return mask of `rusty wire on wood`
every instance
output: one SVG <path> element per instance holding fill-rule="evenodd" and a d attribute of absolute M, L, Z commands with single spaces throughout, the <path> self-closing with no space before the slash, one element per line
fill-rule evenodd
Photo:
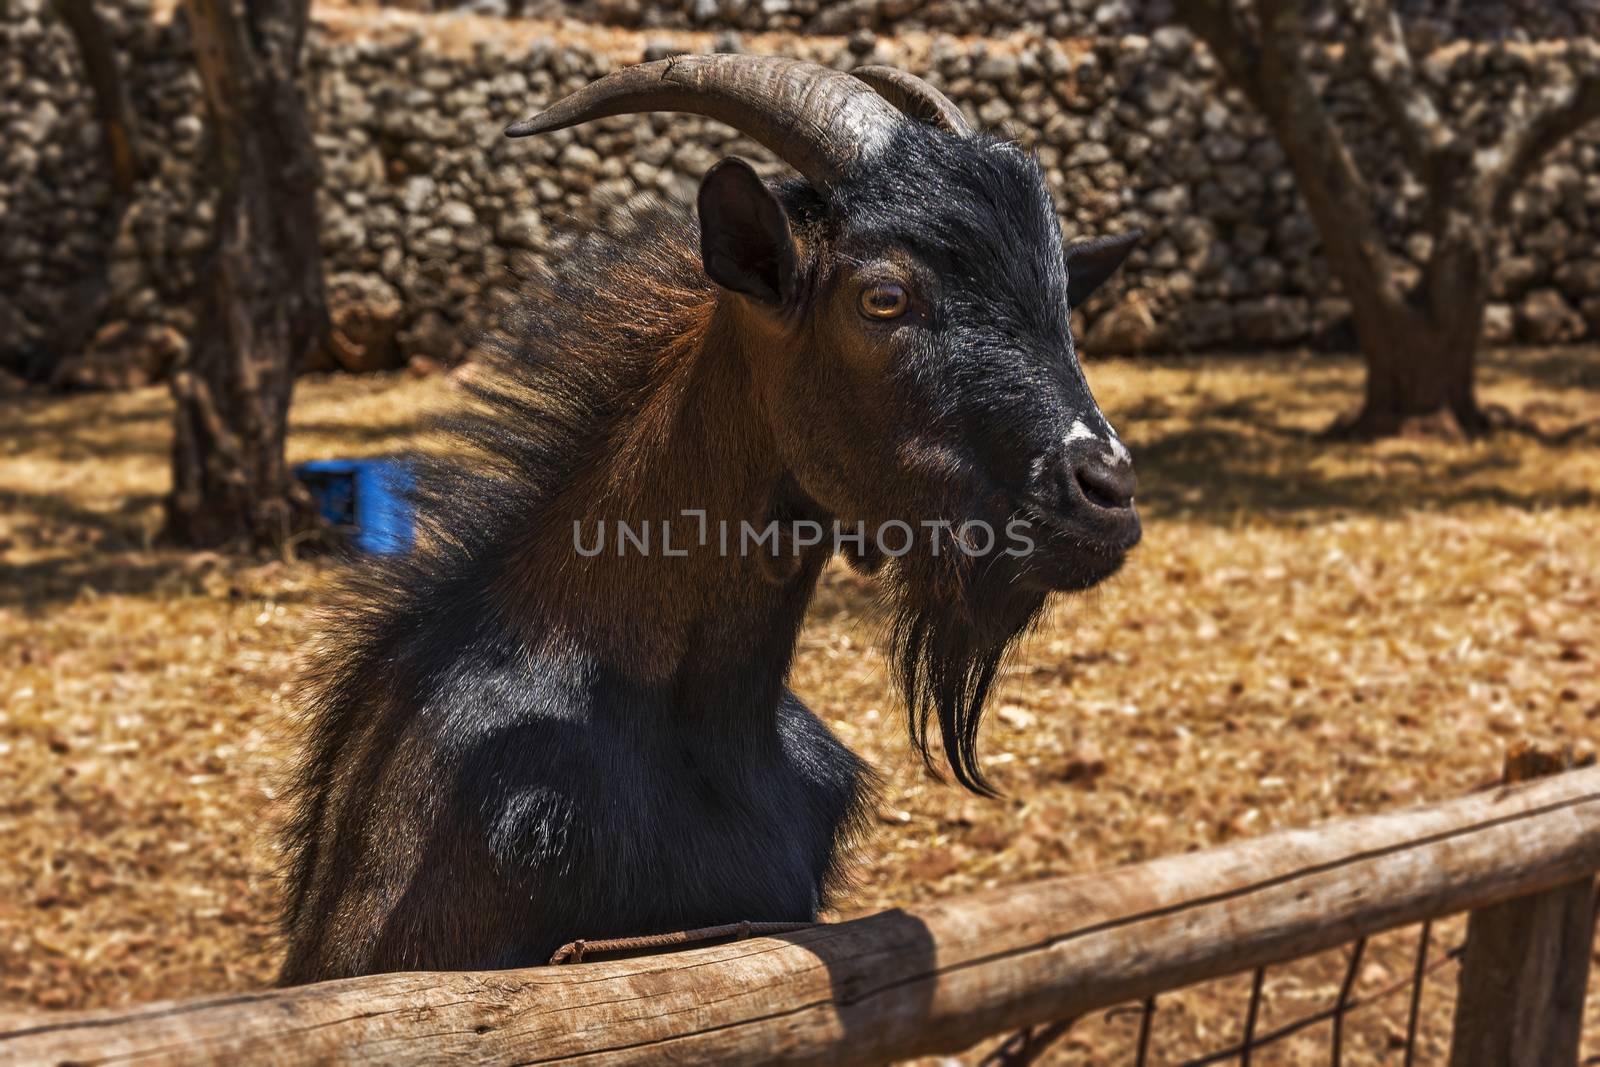
<path fill-rule="evenodd" d="M 758 936 L 772 936 L 810 928 L 819 924 L 807 922 L 744 922 L 662 934 L 599 940 L 579 939 L 558 948 L 549 961 L 550 965 L 575 964 L 602 958 L 617 958 L 681 948 L 724 940 L 742 940 Z"/>

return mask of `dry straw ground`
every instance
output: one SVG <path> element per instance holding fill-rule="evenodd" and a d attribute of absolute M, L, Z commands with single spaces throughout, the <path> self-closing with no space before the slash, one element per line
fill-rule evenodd
<path fill-rule="evenodd" d="M 846 913 L 1187 850 L 1267 830 L 1462 793 L 1494 774 L 1508 742 L 1526 736 L 1588 745 L 1600 729 L 1600 449 L 1595 435 L 1558 446 L 1519 436 L 1470 445 L 1405 440 L 1373 446 L 1318 444 L 1308 432 L 1354 401 L 1358 372 L 1345 360 L 1279 358 L 1094 363 L 1090 379 L 1140 460 L 1147 539 L 1121 577 L 1093 595 L 1063 601 L 1011 669 L 983 739 L 989 766 L 1007 798 L 987 803 L 930 780 L 910 758 L 857 577 L 830 570 L 804 634 L 794 684 L 828 722 L 885 772 L 888 784 Z M 157 389 L 128 395 L 0 400 L 0 805 L 0 1012 L 104 1005 L 262 986 L 275 971 L 273 841 L 291 714 L 291 684 L 336 571 L 331 563 L 235 560 L 151 548 L 165 476 L 168 400 Z M 302 384 L 291 445 L 295 458 L 388 452 L 415 441 L 422 416 L 457 401 L 448 379 L 343 378 Z M 1495 354 L 1485 375 L 1486 396 L 1551 427 L 1600 417 L 1600 360 L 1588 350 Z M 1151 1062 L 1217 1047 L 1237 1036 L 1248 977 L 1162 999 Z M 1341 963 L 1328 957 L 1269 972 L 1264 1028 L 1331 999 Z M 1087 1020 L 1057 1055 L 1062 1063 L 1128 1063 L 1135 1017 Z M 1406 1007 L 1402 997 L 1353 1019 L 1345 1062 L 1393 1062 Z M 1437 1062 L 1448 1038 L 1451 978 L 1427 986 L 1420 1062 Z M 1359 988 L 1375 989 L 1407 972 L 1411 937 L 1397 933 L 1373 948 Z M 1325 1062 L 1326 1026 L 1260 1055 L 1256 1063 Z M 1600 1055 L 1600 999 L 1591 999 L 1589 1056 Z"/>

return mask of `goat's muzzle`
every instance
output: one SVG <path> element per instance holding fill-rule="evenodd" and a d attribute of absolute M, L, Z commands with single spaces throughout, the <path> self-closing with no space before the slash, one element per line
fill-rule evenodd
<path fill-rule="evenodd" d="M 1044 463 L 1021 501 L 1020 513 L 1034 526 L 1037 545 L 1032 566 L 1052 588 L 1084 588 L 1110 575 L 1142 537 L 1142 526 L 1134 502 L 1137 480 L 1132 463 L 1121 453 L 1110 452 L 1099 440 L 1070 441 Z"/>

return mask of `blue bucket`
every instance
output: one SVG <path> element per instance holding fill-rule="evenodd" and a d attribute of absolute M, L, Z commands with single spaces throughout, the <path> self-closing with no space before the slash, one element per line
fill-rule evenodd
<path fill-rule="evenodd" d="M 415 480 L 409 463 L 400 459 L 318 460 L 297 466 L 293 472 L 315 497 L 320 515 L 332 525 L 350 532 L 352 545 L 361 552 L 381 555 L 402 554 L 414 547 L 415 535 L 413 507 L 410 495 Z"/>

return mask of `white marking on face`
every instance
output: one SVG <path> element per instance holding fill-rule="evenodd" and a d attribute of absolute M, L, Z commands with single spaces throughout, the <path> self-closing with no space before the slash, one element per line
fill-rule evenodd
<path fill-rule="evenodd" d="M 1063 440 L 1068 444 L 1081 440 L 1093 440 L 1106 444 L 1109 450 L 1101 453 L 1100 457 L 1107 466 L 1119 466 L 1132 464 L 1131 454 L 1119 439 L 1114 429 L 1106 422 L 1106 437 L 1102 437 L 1081 420 L 1075 420 Z"/>
<path fill-rule="evenodd" d="M 1098 440 L 1099 436 L 1080 420 L 1075 420 L 1070 428 L 1064 439 L 1068 444 L 1078 440 Z"/>

